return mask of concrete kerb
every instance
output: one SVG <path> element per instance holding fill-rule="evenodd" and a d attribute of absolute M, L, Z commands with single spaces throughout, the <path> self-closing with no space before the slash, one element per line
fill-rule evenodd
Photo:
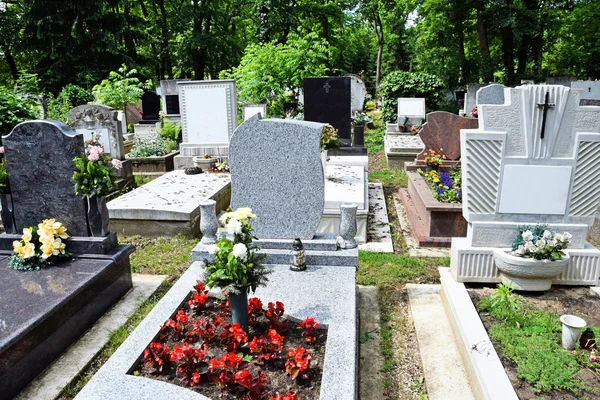
<path fill-rule="evenodd" d="M 354 268 L 327 266 L 329 267 L 309 266 L 306 272 L 290 272 L 288 265 L 268 265 L 274 270 L 267 287 L 258 289 L 255 295 L 264 302 L 282 301 L 286 307 L 286 314 L 299 319 L 311 316 L 329 328 L 326 346 L 320 400 L 356 400 L 357 384 L 358 339 L 357 334 L 357 297 Z M 194 262 L 183 275 L 82 390 L 76 398 L 81 400 L 104 399 L 142 399 L 171 398 L 201 400 L 208 400 L 207 397 L 186 388 L 155 380 L 133 375 L 128 375 L 148 345 L 155 337 L 164 321 L 171 317 L 191 290 L 196 280 L 203 276 L 203 266 L 201 262 Z"/>
<path fill-rule="evenodd" d="M 514 400 L 518 399 L 514 389 L 495 350 L 463 283 L 456 282 L 453 277 L 449 268 L 439 268 L 441 283 L 441 298 L 456 339 L 457 345 L 463 361 L 471 387 L 477 399 L 494 400 Z"/>

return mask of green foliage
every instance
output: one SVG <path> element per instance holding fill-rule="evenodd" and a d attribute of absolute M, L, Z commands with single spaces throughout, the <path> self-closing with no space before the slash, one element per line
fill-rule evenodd
<path fill-rule="evenodd" d="M 383 80 L 379 88 L 380 94 L 384 99 L 383 106 L 383 120 L 390 123 L 398 121 L 397 109 L 398 105 L 397 99 L 401 97 L 406 97 L 410 98 L 417 97 L 424 97 L 429 109 L 435 109 L 436 105 L 442 98 L 442 94 L 443 82 L 435 76 L 430 74 L 401 71 L 394 71 L 386 76 Z"/>
<path fill-rule="evenodd" d="M 174 123 L 169 119 L 162 119 L 162 126 L 160 132 L 160 136 L 165 139 L 176 142 L 178 142 L 180 138 L 181 130 L 181 123 Z"/>
<path fill-rule="evenodd" d="M 69 101 L 72 108 L 77 106 L 86 104 L 94 100 L 94 96 L 87 90 L 80 86 L 73 84 L 67 84 L 61 91 L 58 97 L 63 98 Z"/>
<path fill-rule="evenodd" d="M 17 80 L 17 88 L 20 93 L 24 96 L 31 95 L 39 95 L 40 93 L 38 74 L 27 73 L 26 71 L 21 71 L 18 79 Z"/>
<path fill-rule="evenodd" d="M 29 120 L 37 119 L 39 116 L 38 112 L 30 100 L 26 99 L 16 92 L 16 91 L 0 87 L 0 136 L 8 135 L 17 124 Z"/>
<path fill-rule="evenodd" d="M 45 268 L 48 266 L 48 262 L 40 258 L 34 258 L 27 260 L 22 259 L 15 254 L 13 254 L 9 257 L 8 264 L 8 268 L 16 270 L 27 271 L 40 270 Z"/>
<path fill-rule="evenodd" d="M 106 105 L 118 110 L 124 110 L 127 104 L 136 104 L 140 101 L 145 88 L 151 89 L 151 82 L 142 83 L 135 75 L 137 75 L 137 69 L 130 69 L 124 64 L 116 71 L 111 71 L 108 78 L 103 80 L 100 84 L 94 86 L 93 91 L 94 95 L 97 99 L 99 104 Z"/>
<path fill-rule="evenodd" d="M 383 184 L 384 186 L 394 188 L 403 188 L 407 187 L 408 183 L 408 178 L 405 171 L 401 170 L 391 170 L 387 168 L 371 172 L 368 177 L 370 182 L 378 182 Z"/>
<path fill-rule="evenodd" d="M 317 33 L 310 33 L 303 36 L 292 32 L 285 44 L 273 42 L 262 44 L 250 44 L 246 49 L 239 66 L 229 71 L 221 72 L 220 78 L 235 78 L 240 102 L 250 104 L 267 102 L 270 115 L 284 115 L 283 106 L 285 102 L 295 101 L 298 94 L 297 90 L 303 87 L 303 79 L 307 77 L 325 75 L 327 71 L 326 63 L 328 54 L 326 42 L 318 37 Z"/>
<path fill-rule="evenodd" d="M 491 296 L 483 297 L 478 304 L 480 311 L 486 311 L 499 322 L 491 326 L 489 333 L 495 345 L 500 347 L 503 356 L 516 363 L 519 378 L 523 379 L 533 385 L 535 393 L 543 393 L 555 390 L 567 390 L 579 395 L 584 390 L 592 390 L 581 377 L 582 367 L 586 365 L 584 357 L 579 360 L 560 346 L 561 325 L 558 316 L 549 312 L 541 311 L 530 306 L 525 306 L 522 300 L 512 293 L 512 289 L 500 284 L 497 292 Z"/>
<path fill-rule="evenodd" d="M 321 138 L 321 151 L 330 150 L 339 150 L 343 142 L 339 139 L 338 134 L 338 130 L 334 128 L 334 127 L 330 125 L 326 125 L 323 131 Z"/>
<path fill-rule="evenodd" d="M 88 197 L 98 197 L 107 195 L 112 187 L 112 180 L 110 174 L 110 168 L 102 161 L 91 161 L 85 154 L 80 157 L 76 157 L 74 160 L 76 170 L 73 175 L 73 179 L 75 180 L 75 193 L 83 198 Z"/>
<path fill-rule="evenodd" d="M 139 158 L 157 156 L 162 156 L 170 153 L 176 150 L 178 146 L 176 141 L 169 139 L 164 139 L 162 136 L 154 139 L 137 139 L 127 158 Z"/>
<path fill-rule="evenodd" d="M 447 258 L 426 258 L 412 257 L 407 254 L 378 253 L 363 251 L 359 251 L 359 263 L 360 267 L 357 272 L 357 283 L 363 285 L 376 285 L 382 288 L 410 283 L 439 283 L 439 274 L 437 267 L 448 263 Z"/>

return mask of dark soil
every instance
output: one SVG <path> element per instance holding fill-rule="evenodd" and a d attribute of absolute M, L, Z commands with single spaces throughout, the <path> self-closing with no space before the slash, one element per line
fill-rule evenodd
<path fill-rule="evenodd" d="M 254 357 L 248 364 L 247 369 L 256 377 L 259 370 L 267 374 L 269 394 L 261 398 L 266 400 L 278 392 L 284 396 L 287 391 L 296 392 L 299 400 L 315 400 L 319 398 L 327 334 L 327 330 L 320 327 L 315 332 L 316 341 L 309 345 L 302 335 L 302 330 L 298 325 L 299 321 L 291 317 L 285 316 L 288 320 L 287 331 L 280 334 L 284 337 L 283 349 L 275 360 L 265 361 Z M 166 382 L 187 388 L 210 398 L 228 400 L 241 399 L 247 393 L 246 389 L 239 385 L 228 391 L 223 390 L 213 382 L 210 378 L 203 376 L 199 384 L 190 387 L 188 380 L 180 381 L 181 376 L 176 371 L 176 363 L 171 363 L 161 372 L 153 371 L 152 367 L 144 365 L 144 358 L 141 354 L 140 361 L 133 369 L 133 374 Z M 312 358 L 310 362 L 309 379 L 305 380 L 298 378 L 294 381 L 287 375 L 285 366 L 287 351 L 291 348 L 296 349 L 300 346 L 305 347 L 310 353 Z M 225 311 L 221 305 L 221 300 L 211 297 L 204 308 L 196 312 L 190 310 L 187 304 L 187 299 L 183 302 L 184 306 L 180 308 L 189 313 L 189 319 L 184 332 L 200 319 L 213 320 L 219 315 L 224 319 L 225 324 L 232 324 L 231 314 L 229 310 Z M 218 327 L 217 332 L 217 338 L 208 343 L 207 360 L 220 357 L 228 353 L 224 345 L 220 344 L 218 337 L 223 328 Z M 268 332 L 268 320 L 263 316 L 259 316 L 256 326 L 249 326 L 248 344 L 255 336 L 262 336 Z M 168 345 L 171 350 L 176 345 L 183 346 L 185 339 L 181 341 L 175 340 L 169 336 L 160 343 Z M 235 352 L 245 355 L 253 355 L 245 344 Z M 196 348 L 200 348 L 202 341 L 190 344 Z M 179 309 L 171 316 L 174 319 Z M 159 341 L 157 336 L 153 341 Z"/>
<path fill-rule="evenodd" d="M 514 292 L 529 304 L 542 310 L 551 312 L 558 315 L 567 314 L 575 315 L 584 319 L 588 326 L 600 327 L 600 297 L 591 294 L 588 287 L 576 287 L 562 286 L 553 288 L 549 291 L 537 294 L 536 293 Z M 585 392 L 579 396 L 567 391 L 554 391 L 541 394 L 533 392 L 533 386 L 517 377 L 517 364 L 504 357 L 500 348 L 495 347 L 508 376 L 517 394 L 520 399 L 568 400 L 587 399 L 600 399 L 600 391 L 596 393 Z M 468 292 L 476 308 L 482 296 L 488 296 L 494 293 L 494 289 L 488 287 L 474 286 L 468 287 Z M 587 381 L 588 385 L 600 390 L 600 375 L 588 369 L 582 369 L 581 378 Z M 493 325 L 498 322 L 486 312 L 479 312 L 480 317 L 487 331 Z M 557 341 L 562 340 L 557 336 Z"/>

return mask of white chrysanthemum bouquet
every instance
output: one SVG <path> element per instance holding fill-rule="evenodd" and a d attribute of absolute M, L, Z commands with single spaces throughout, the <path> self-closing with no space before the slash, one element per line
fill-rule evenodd
<path fill-rule="evenodd" d="M 560 234 L 555 233 L 547 229 L 547 225 L 537 225 L 533 227 L 527 226 L 519 227 L 519 232 L 516 236 L 512 248 L 512 254 L 520 257 L 533 258 L 539 260 L 545 260 L 558 261 L 566 254 L 562 251 L 567 248 L 572 238 L 571 234 L 567 232 Z"/>
<path fill-rule="evenodd" d="M 267 275 L 271 272 L 258 262 L 265 256 L 257 254 L 259 248 L 251 246 L 253 235 L 253 229 L 248 219 L 257 218 L 250 208 L 238 208 L 237 210 L 223 214 L 220 218 L 221 232 L 225 232 L 233 238 L 233 241 L 224 236 L 216 244 L 209 246 L 208 251 L 216 256 L 213 262 L 206 262 L 205 283 L 210 287 L 220 287 L 227 292 L 237 293 L 251 289 L 253 293 L 258 286 L 264 286 L 268 280 Z"/>
<path fill-rule="evenodd" d="M 61 257 L 70 257 L 70 253 L 66 252 L 66 243 L 62 241 L 68 239 L 67 229 L 62 223 L 58 222 L 54 219 L 46 219 L 36 227 L 27 227 L 23 229 L 23 234 L 21 240 L 13 241 L 13 249 L 14 253 L 11 257 L 8 264 L 9 268 L 21 270 L 38 270 L 43 268 L 50 264 L 54 259 Z"/>

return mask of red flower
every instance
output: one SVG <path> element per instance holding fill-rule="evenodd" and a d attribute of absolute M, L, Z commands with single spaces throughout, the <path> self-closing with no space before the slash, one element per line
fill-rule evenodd
<path fill-rule="evenodd" d="M 310 361 L 312 357 L 308 354 L 306 350 L 303 346 L 299 346 L 296 350 L 290 348 L 287 355 L 288 359 L 285 365 L 286 367 L 286 371 L 290 377 L 294 380 L 299 376 L 303 379 L 308 379 L 307 369 L 308 370 Z"/>
<path fill-rule="evenodd" d="M 203 293 L 205 290 L 205 284 L 199 280 L 197 280 L 195 285 L 193 287 L 196 291 L 198 293 Z"/>
<path fill-rule="evenodd" d="M 315 318 L 307 318 L 298 324 L 303 329 L 303 333 L 302 335 L 304 336 L 307 343 L 313 343 L 316 339 L 315 335 L 314 330 L 320 326 L 314 319 Z"/>
<path fill-rule="evenodd" d="M 298 400 L 298 397 L 296 393 L 294 392 L 288 392 L 284 395 L 279 394 L 277 391 L 276 396 L 271 396 L 269 400 Z"/>
<path fill-rule="evenodd" d="M 183 325 L 186 325 L 188 321 L 189 316 L 188 315 L 185 311 L 181 310 L 180 309 L 177 313 L 176 318 L 177 321 Z"/>

